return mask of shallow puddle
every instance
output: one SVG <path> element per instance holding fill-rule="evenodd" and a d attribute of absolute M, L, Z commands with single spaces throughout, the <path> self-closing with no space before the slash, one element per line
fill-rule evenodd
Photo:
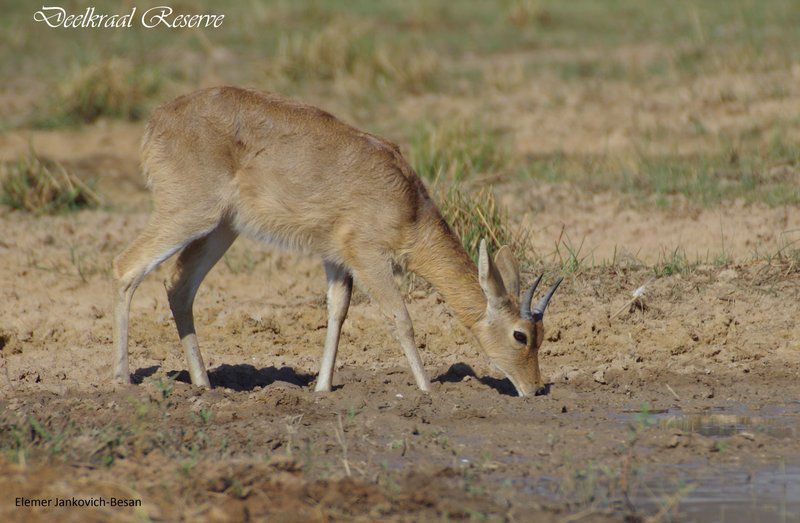
<path fill-rule="evenodd" d="M 649 513 L 657 513 L 671 504 L 672 509 L 665 521 L 700 522 L 791 522 L 800 520 L 800 466 L 779 465 L 754 469 L 740 468 L 710 468 L 706 465 L 691 466 L 687 465 L 665 465 L 648 469 L 632 498 L 633 505 Z"/>
<path fill-rule="evenodd" d="M 653 465 L 645 471 L 632 500 L 636 506 L 657 513 L 670 503 L 674 503 L 673 519 L 677 521 L 702 522 L 712 521 L 735 522 L 770 521 L 783 522 L 800 520 L 800 466 L 792 465 L 761 466 L 752 468 L 712 467 L 706 464 L 693 465 Z M 800 416 L 795 408 L 778 408 L 750 411 L 743 407 L 729 407 L 700 412 L 685 412 L 677 408 L 655 413 L 631 413 L 623 418 L 629 422 L 641 422 L 666 430 L 675 430 L 694 433 L 713 438 L 726 438 L 740 434 L 765 435 L 776 438 L 796 438 L 800 433 Z"/>
<path fill-rule="evenodd" d="M 800 410 L 786 408 L 750 411 L 743 407 L 732 407 L 728 408 L 717 408 L 701 412 L 685 412 L 678 408 L 653 412 L 643 411 L 639 412 L 627 411 L 614 418 L 629 423 L 641 423 L 650 426 L 654 425 L 666 430 L 677 430 L 699 434 L 708 437 L 729 437 L 742 433 L 763 434 L 778 438 L 794 438 L 800 436 Z"/>
<path fill-rule="evenodd" d="M 769 465 L 715 466 L 705 462 L 690 464 L 650 464 L 642 468 L 631 486 L 630 500 L 637 512 L 658 516 L 659 520 L 689 522 L 800 522 L 800 456 L 784 456 L 785 462 Z M 726 438 L 744 434 L 748 437 L 797 438 L 800 434 L 800 406 L 792 402 L 788 407 L 762 409 L 755 412 L 740 406 L 720 408 L 699 412 L 686 412 L 676 408 L 661 411 L 623 412 L 610 418 L 629 425 L 699 434 L 711 438 Z M 539 478 L 534 487 L 535 493 L 556 498 L 565 485 L 553 478 Z"/>
<path fill-rule="evenodd" d="M 658 426 L 665 429 L 677 429 L 687 432 L 691 432 L 710 437 L 722 437 L 733 436 L 742 432 L 761 433 L 780 438 L 787 437 L 798 437 L 798 426 L 791 421 L 777 416 L 757 416 L 733 414 L 714 413 L 712 414 L 687 414 L 673 415 L 669 414 L 658 417 Z"/>

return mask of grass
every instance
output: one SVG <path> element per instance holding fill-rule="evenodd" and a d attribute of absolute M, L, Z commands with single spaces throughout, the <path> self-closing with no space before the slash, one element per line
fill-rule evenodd
<path fill-rule="evenodd" d="M 782 281 L 800 271 L 800 239 L 792 241 L 782 241 L 777 248 L 766 250 L 762 248 L 753 249 L 752 255 L 735 259 L 731 254 L 724 250 L 716 253 L 709 252 L 704 256 L 689 257 L 681 247 L 661 250 L 653 263 L 647 263 L 630 254 L 615 253 L 611 258 L 596 259 L 591 252 L 586 252 L 582 241 L 576 243 L 565 237 L 551 253 L 536 253 L 528 263 L 542 267 L 548 273 L 586 277 L 590 277 L 611 272 L 620 278 L 624 274 L 636 274 L 642 271 L 650 272 L 657 278 L 692 275 L 698 273 L 718 273 L 725 268 L 755 266 L 763 277 L 761 281 Z"/>
<path fill-rule="evenodd" d="M 689 5 L 678 3 L 644 3 L 633 0 L 623 0 L 559 2 L 555 0 L 501 0 L 465 3 L 456 7 L 445 0 L 415 0 L 399 3 L 388 0 L 359 0 L 345 3 L 323 0 L 276 1 L 267 3 L 243 2 L 233 5 L 222 0 L 206 0 L 195 4 L 194 10 L 177 8 L 182 11 L 224 13 L 227 19 L 219 30 L 208 33 L 212 43 L 239 51 L 249 51 L 254 57 L 273 47 L 282 31 L 317 30 L 338 16 L 351 15 L 374 23 L 386 38 L 425 35 L 429 47 L 439 52 L 456 51 L 483 53 L 519 48 L 592 46 L 596 48 L 624 45 L 645 40 L 658 44 L 689 41 L 712 46 L 738 44 L 760 49 L 768 44 L 789 55 L 791 43 L 796 42 L 798 15 L 791 0 L 770 0 L 768 4 L 739 0 L 723 3 L 703 1 Z M 74 34 L 74 44 L 66 48 L 53 48 L 54 32 L 39 25 L 21 24 L 31 17 L 31 9 L 24 5 L 10 6 L 2 26 L 2 43 L 9 60 L 0 62 L 10 68 L 19 62 L 17 53 L 53 50 L 53 62 L 59 62 L 88 48 L 98 48 L 98 42 L 111 42 L 110 51 L 117 54 L 126 48 L 157 56 L 165 46 L 197 46 L 196 35 L 154 31 L 136 27 L 112 36 L 105 34 Z M 119 3 L 112 0 L 99 0 L 94 4 L 99 12 L 120 12 Z"/>
<path fill-rule="evenodd" d="M 509 245 L 522 265 L 527 266 L 533 262 L 533 254 L 530 250 L 527 231 L 512 224 L 509 218 L 498 205 L 490 188 L 485 188 L 475 192 L 469 192 L 457 185 L 452 185 L 447 188 L 438 186 L 434 188 L 433 194 L 444 217 L 461 240 L 462 244 L 473 260 L 477 261 L 480 239 L 486 239 L 490 250 L 495 252 L 501 245 Z"/>
<path fill-rule="evenodd" d="M 689 273 L 696 264 L 690 262 L 682 250 L 677 248 L 673 250 L 660 253 L 658 261 L 652 268 L 656 276 L 669 276 Z"/>
<path fill-rule="evenodd" d="M 154 452 L 168 455 L 185 468 L 196 465 L 200 451 L 218 457 L 225 454 L 225 442 L 209 435 L 212 413 L 204 408 L 176 423 L 172 418 L 179 403 L 173 400 L 174 379 L 160 377 L 150 380 L 151 394 L 141 399 L 128 398 L 122 408 L 129 412 L 120 420 L 112 416 L 101 421 L 85 417 L 38 416 L 24 407 L 16 411 L 0 408 L 0 454 L 13 463 L 25 464 L 29 462 L 72 461 L 110 467 L 119 459 L 140 458 Z"/>
<path fill-rule="evenodd" d="M 562 232 L 560 241 L 556 243 L 555 249 L 554 260 L 557 258 L 557 264 L 560 268 L 561 273 L 572 274 L 580 272 L 590 261 L 591 265 L 595 265 L 594 260 L 591 253 L 584 252 L 584 241 L 583 239 L 577 244 L 567 235 Z"/>
<path fill-rule="evenodd" d="M 800 238 L 792 239 L 787 238 L 787 233 L 796 233 L 800 231 L 795 230 L 793 231 L 785 231 L 780 236 L 779 244 L 777 249 L 765 251 L 761 248 L 756 247 L 753 251 L 751 258 L 752 261 L 765 263 L 767 267 L 778 267 L 783 276 L 800 272 Z"/>
<path fill-rule="evenodd" d="M 543 2 L 536 0 L 513 0 L 508 7 L 506 13 L 508 22 L 515 26 L 522 28 L 530 26 L 545 27 L 553 23 L 553 16 L 551 10 L 546 7 Z"/>
<path fill-rule="evenodd" d="M 29 6 L 10 6 L 0 26 L 0 75 L 15 79 L 20 92 L 44 84 L 52 94 L 39 106 L 32 124 L 53 127 L 93 122 L 100 118 L 141 119 L 153 104 L 210 83 L 242 84 L 281 92 L 334 110 L 347 120 L 409 145 L 413 164 L 430 181 L 439 174 L 463 181 L 478 174 L 504 175 L 521 165 L 534 179 L 577 182 L 593 190 L 624 191 L 647 196 L 666 206 L 678 197 L 705 206 L 736 198 L 775 205 L 798 203 L 796 125 L 791 108 L 777 119 L 759 119 L 756 125 L 717 130 L 694 111 L 686 128 L 640 126 L 629 131 L 639 140 L 624 152 L 590 155 L 579 151 L 541 152 L 531 159 L 504 147 L 496 132 L 478 123 L 502 103 L 489 97 L 501 85 L 511 103 L 526 95 L 530 103 L 519 110 L 553 115 L 592 96 L 616 100 L 637 91 L 657 94 L 665 88 L 686 89 L 704 98 L 707 81 L 729 78 L 710 104 L 730 104 L 735 111 L 766 98 L 783 103 L 794 96 L 791 71 L 800 39 L 800 14 L 790 0 L 672 3 L 646 3 L 628 0 L 558 2 L 554 0 L 501 0 L 453 4 L 442 0 L 332 2 L 328 0 L 309 0 L 235 3 L 207 0 L 188 10 L 226 14 L 225 24 L 215 31 L 154 31 L 136 27 L 121 32 L 75 31 L 67 45 L 62 33 L 32 22 Z M 697 153 L 677 152 L 699 137 L 712 143 Z M 100 0 L 94 4 L 99 12 L 119 12 L 119 2 Z M 462 115 L 459 122 L 419 127 L 419 120 L 442 122 L 454 113 Z M 770 88 L 740 89 L 745 74 Z M 612 122 L 598 126 L 596 140 L 603 141 Z M 777 132 L 780 145 L 773 149 L 771 133 Z M 1 128 L 22 120 L 15 114 Z M 659 122 L 665 115 L 658 109 L 652 114 Z M 738 162 L 729 161 L 735 149 Z"/>
<path fill-rule="evenodd" d="M 429 90 L 433 86 L 438 68 L 437 55 L 419 45 L 408 42 L 401 46 L 378 38 L 379 31 L 369 22 L 351 17 L 337 16 L 318 31 L 306 34 L 299 32 L 284 32 L 279 39 L 273 56 L 268 65 L 268 77 L 272 80 L 287 80 L 293 85 L 311 82 L 329 82 L 336 86 L 342 86 L 349 92 L 382 89 L 388 86 L 414 92 Z"/>
<path fill-rule="evenodd" d="M 76 69 L 69 79 L 59 85 L 55 95 L 44 109 L 35 124 L 41 127 L 53 127 L 62 125 L 91 123 L 102 117 L 107 117 L 135 121 L 142 119 L 146 112 L 149 102 L 159 91 L 160 83 L 157 71 L 143 67 L 138 67 L 128 60 L 120 58 L 114 58 Z"/>
<path fill-rule="evenodd" d="M 33 447 L 37 447 L 47 456 L 58 456 L 63 450 L 66 433 L 64 429 L 58 430 L 47 427 L 33 416 L 28 418 L 14 421 L 4 419 L 0 420 L 0 441 L 4 442 L 0 446 L 11 459 L 20 463 L 25 463 Z"/>
<path fill-rule="evenodd" d="M 56 162 L 41 158 L 31 149 L 28 155 L 11 164 L 6 164 L 0 186 L 0 202 L 13 209 L 38 214 L 52 214 L 96 207 L 101 204 L 101 199 L 91 186 Z"/>
<path fill-rule="evenodd" d="M 493 132 L 487 129 L 485 125 L 470 123 L 464 120 L 440 125 L 425 124 L 413 136 L 409 152 L 410 161 L 418 174 L 426 180 L 433 181 L 439 178 L 457 182 L 469 179 L 479 174 L 496 174 L 508 165 L 508 155 Z"/>
<path fill-rule="evenodd" d="M 557 154 L 530 159 L 523 169 L 523 174 L 533 179 L 554 183 L 570 182 L 590 192 L 601 191 L 621 192 L 652 199 L 661 206 L 669 206 L 678 196 L 699 206 L 709 206 L 732 200 L 741 199 L 748 203 L 760 202 L 772 206 L 800 203 L 800 186 L 797 182 L 797 176 L 800 171 L 800 148 L 782 138 L 776 138 L 767 146 L 757 147 L 751 146 L 745 151 L 730 148 L 708 154 L 682 155 L 651 155 L 628 153 L 580 157 Z"/>
<path fill-rule="evenodd" d="M 444 217 L 461 240 L 462 244 L 473 260 L 477 260 L 480 241 L 486 239 L 491 250 L 496 251 L 501 245 L 509 245 L 523 265 L 531 265 L 532 254 L 528 245 L 528 232 L 513 224 L 503 209 L 498 206 L 490 186 L 477 190 L 470 190 L 469 185 L 476 185 L 476 177 L 500 174 L 507 170 L 508 162 L 507 153 L 492 132 L 486 130 L 487 126 L 460 121 L 439 125 L 428 124 L 420 128 L 413 138 L 408 156 L 416 172 L 424 179 L 432 183 L 432 194 Z"/>

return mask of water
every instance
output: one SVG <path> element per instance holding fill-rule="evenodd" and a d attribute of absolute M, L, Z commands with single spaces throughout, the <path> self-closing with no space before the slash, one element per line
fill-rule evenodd
<path fill-rule="evenodd" d="M 624 512 L 631 510 L 659 521 L 746 523 L 756 522 L 775 523 L 800 522 L 800 455 L 776 457 L 774 463 L 716 465 L 701 457 L 692 463 L 669 464 L 650 463 L 645 466 L 633 466 L 637 470 L 627 481 L 627 501 L 622 489 L 621 473 L 613 466 L 607 469 L 587 467 L 565 477 L 539 477 L 520 482 L 520 486 L 534 494 L 548 498 L 576 502 L 578 506 L 587 505 Z M 797 438 L 800 434 L 800 404 L 792 404 L 788 407 L 777 407 L 751 411 L 742 406 L 718 408 L 700 412 L 685 412 L 680 409 L 644 412 L 627 411 L 611 417 L 613 421 L 636 427 L 684 434 L 694 433 L 719 442 L 723 449 L 727 439 L 742 437 L 769 445 L 776 438 Z"/>
<path fill-rule="evenodd" d="M 677 503 L 670 515 L 672 521 L 705 523 L 710 522 L 742 523 L 759 522 L 800 522 L 800 466 L 777 465 L 752 468 L 714 467 L 703 465 L 668 465 L 649 468 L 632 495 L 633 504 L 647 513 L 655 513 L 672 502 Z"/>
<path fill-rule="evenodd" d="M 777 456 L 767 450 L 781 439 L 800 437 L 800 401 L 784 406 L 750 410 L 740 405 L 689 412 L 679 409 L 645 412 L 626 411 L 610 417 L 613 422 L 628 426 L 672 433 L 692 434 L 698 434 L 720 444 L 720 449 L 725 449 L 728 443 L 743 438 L 755 440 L 755 444 L 764 443 L 765 454 L 773 456 L 774 463 L 754 462 L 736 465 L 734 454 L 723 466 L 705 458 L 705 451 L 696 449 L 688 454 L 673 454 L 684 459 L 697 459 L 688 463 L 663 463 L 670 453 L 658 457 L 662 463 L 632 464 L 632 473 L 625 482 L 628 501 L 623 492 L 620 466 L 596 466 L 590 462 L 579 464 L 566 474 L 555 476 L 519 476 L 498 478 L 498 485 L 509 481 L 520 492 L 547 499 L 574 504 L 577 508 L 590 507 L 623 513 L 633 508 L 640 516 L 653 516 L 656 521 L 747 523 L 755 522 L 778 523 L 800 522 L 800 455 Z M 467 448 L 481 448 L 492 443 L 482 435 L 459 439 L 458 443 L 468 443 Z M 480 455 L 459 455 L 461 466 L 480 461 Z M 514 455 L 503 458 L 516 465 L 532 459 L 526 455 Z M 723 452 L 735 453 L 735 445 Z M 581 412 L 567 415 L 581 417 Z M 656 448 L 654 452 L 671 452 Z"/>
<path fill-rule="evenodd" d="M 743 433 L 758 434 L 765 434 L 777 438 L 798 437 L 798 418 L 796 413 L 790 413 L 783 410 L 762 412 L 755 414 L 746 411 L 717 409 L 706 413 L 683 413 L 679 410 L 669 410 L 665 413 L 654 415 L 659 427 L 665 429 L 678 429 L 685 432 L 690 432 L 713 438 L 728 437 Z"/>
<path fill-rule="evenodd" d="M 631 499 L 634 505 L 651 513 L 663 510 L 672 502 L 675 506 L 671 516 L 675 521 L 698 522 L 800 522 L 800 464 L 800 456 L 785 456 L 792 464 L 761 465 L 752 467 L 714 466 L 707 463 L 650 466 L 642 475 Z M 699 413 L 684 413 L 677 409 L 650 415 L 638 414 L 636 419 L 666 430 L 696 433 L 709 438 L 720 439 L 740 435 L 752 438 L 767 436 L 775 438 L 797 438 L 800 432 L 799 413 L 785 409 L 767 409 L 752 413 L 744 408 L 735 407 Z"/>

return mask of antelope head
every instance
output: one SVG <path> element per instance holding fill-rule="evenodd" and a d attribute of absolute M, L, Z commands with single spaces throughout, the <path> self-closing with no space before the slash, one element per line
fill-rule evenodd
<path fill-rule="evenodd" d="M 543 316 L 549 302 L 562 280 L 560 277 L 535 304 L 531 304 L 537 287 L 542 279 L 541 274 L 526 291 L 520 301 L 519 267 L 508 246 L 501 247 L 496 254 L 494 261 L 489 257 L 484 240 L 481 240 L 478 267 L 480 285 L 487 299 L 485 314 L 471 329 L 495 367 L 506 375 L 521 396 L 532 395 L 543 388 L 538 359 L 538 352 L 544 337 Z"/>

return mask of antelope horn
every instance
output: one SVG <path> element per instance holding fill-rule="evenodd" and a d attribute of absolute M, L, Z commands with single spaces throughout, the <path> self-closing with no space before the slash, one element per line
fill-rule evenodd
<path fill-rule="evenodd" d="M 534 307 L 532 316 L 535 321 L 541 320 L 547 307 L 550 300 L 558 287 L 563 280 L 563 277 L 560 277 L 548 290 L 546 294 L 536 303 Z"/>
<path fill-rule="evenodd" d="M 540 282 L 543 276 L 543 274 L 537 278 L 531 286 L 525 293 L 520 303 L 520 316 L 525 319 L 532 319 L 531 306 L 532 299 L 536 289 Z"/>

